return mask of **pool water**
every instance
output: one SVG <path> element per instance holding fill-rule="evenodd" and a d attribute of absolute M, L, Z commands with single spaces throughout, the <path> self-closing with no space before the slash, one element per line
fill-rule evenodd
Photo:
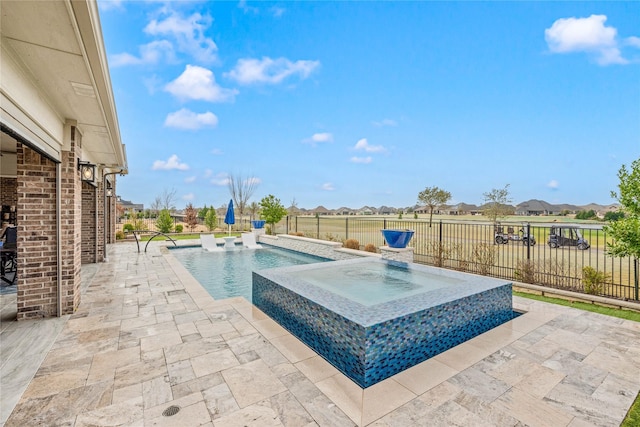
<path fill-rule="evenodd" d="M 218 252 L 206 252 L 200 246 L 194 247 L 171 249 L 171 254 L 182 263 L 191 274 L 209 293 L 215 299 L 222 299 L 240 296 L 251 302 L 252 296 L 252 272 L 277 267 L 282 267 L 325 262 L 330 260 L 323 258 L 284 249 L 264 246 L 260 249 L 243 249 L 240 245 L 233 250 L 229 250 Z"/>
<path fill-rule="evenodd" d="M 461 279 L 415 270 L 400 267 L 392 264 L 374 263 L 335 266 L 330 269 L 322 268 L 311 268 L 289 273 L 291 277 L 297 278 L 358 303 L 368 307 L 390 301 L 408 297 L 448 286 L 462 284 Z"/>

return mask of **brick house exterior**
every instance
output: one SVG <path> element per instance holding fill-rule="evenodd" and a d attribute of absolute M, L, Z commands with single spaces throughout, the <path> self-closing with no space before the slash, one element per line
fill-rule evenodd
<path fill-rule="evenodd" d="M 115 242 L 115 198 L 107 195 L 107 187 L 115 196 L 116 176 L 127 173 L 126 152 L 121 140 L 96 3 L 90 0 L 52 2 L 2 2 L 0 57 L 0 131 L 2 155 L 0 166 L 0 204 L 16 212 L 13 222 L 17 229 L 17 320 L 72 314 L 80 305 L 81 265 L 105 261 L 107 244 Z M 96 173 L 86 182 L 81 175 L 81 164 L 90 164 Z M 56 37 L 52 38 L 49 33 L 50 28 L 56 28 Z"/>

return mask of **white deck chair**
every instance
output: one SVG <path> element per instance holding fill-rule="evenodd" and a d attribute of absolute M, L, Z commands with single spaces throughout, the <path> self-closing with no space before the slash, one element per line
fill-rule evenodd
<path fill-rule="evenodd" d="M 201 245 L 202 245 L 203 250 L 210 251 L 208 252 L 215 251 L 221 251 L 222 249 L 217 246 L 215 236 L 212 234 L 200 234 Z"/>
<path fill-rule="evenodd" d="M 241 234 L 242 242 L 243 246 L 250 249 L 257 249 L 262 247 L 262 246 L 256 243 L 255 236 L 253 233 L 243 233 Z"/>

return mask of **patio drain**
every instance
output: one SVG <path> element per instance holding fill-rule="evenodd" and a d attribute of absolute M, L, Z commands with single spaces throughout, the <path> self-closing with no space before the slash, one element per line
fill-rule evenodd
<path fill-rule="evenodd" d="M 175 415 L 180 411 L 180 407 L 175 405 L 172 405 L 165 409 L 162 413 L 163 416 L 167 417 Z"/>

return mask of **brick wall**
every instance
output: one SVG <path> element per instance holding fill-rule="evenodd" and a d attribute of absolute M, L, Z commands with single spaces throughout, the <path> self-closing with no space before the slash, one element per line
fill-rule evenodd
<path fill-rule="evenodd" d="M 17 173 L 16 202 L 18 218 L 18 275 L 17 316 L 18 320 L 29 318 L 57 315 L 57 296 L 56 219 L 55 186 L 56 166 L 54 162 L 23 145 L 17 144 Z"/>
<path fill-rule="evenodd" d="M 96 234 L 97 230 L 96 211 L 96 200 L 97 192 L 95 187 L 83 181 L 81 196 L 82 201 L 81 204 L 81 234 L 82 238 L 81 249 L 81 264 L 97 262 L 96 257 Z"/>
<path fill-rule="evenodd" d="M 0 177 L 0 205 L 17 206 L 17 179 L 8 177 Z"/>

